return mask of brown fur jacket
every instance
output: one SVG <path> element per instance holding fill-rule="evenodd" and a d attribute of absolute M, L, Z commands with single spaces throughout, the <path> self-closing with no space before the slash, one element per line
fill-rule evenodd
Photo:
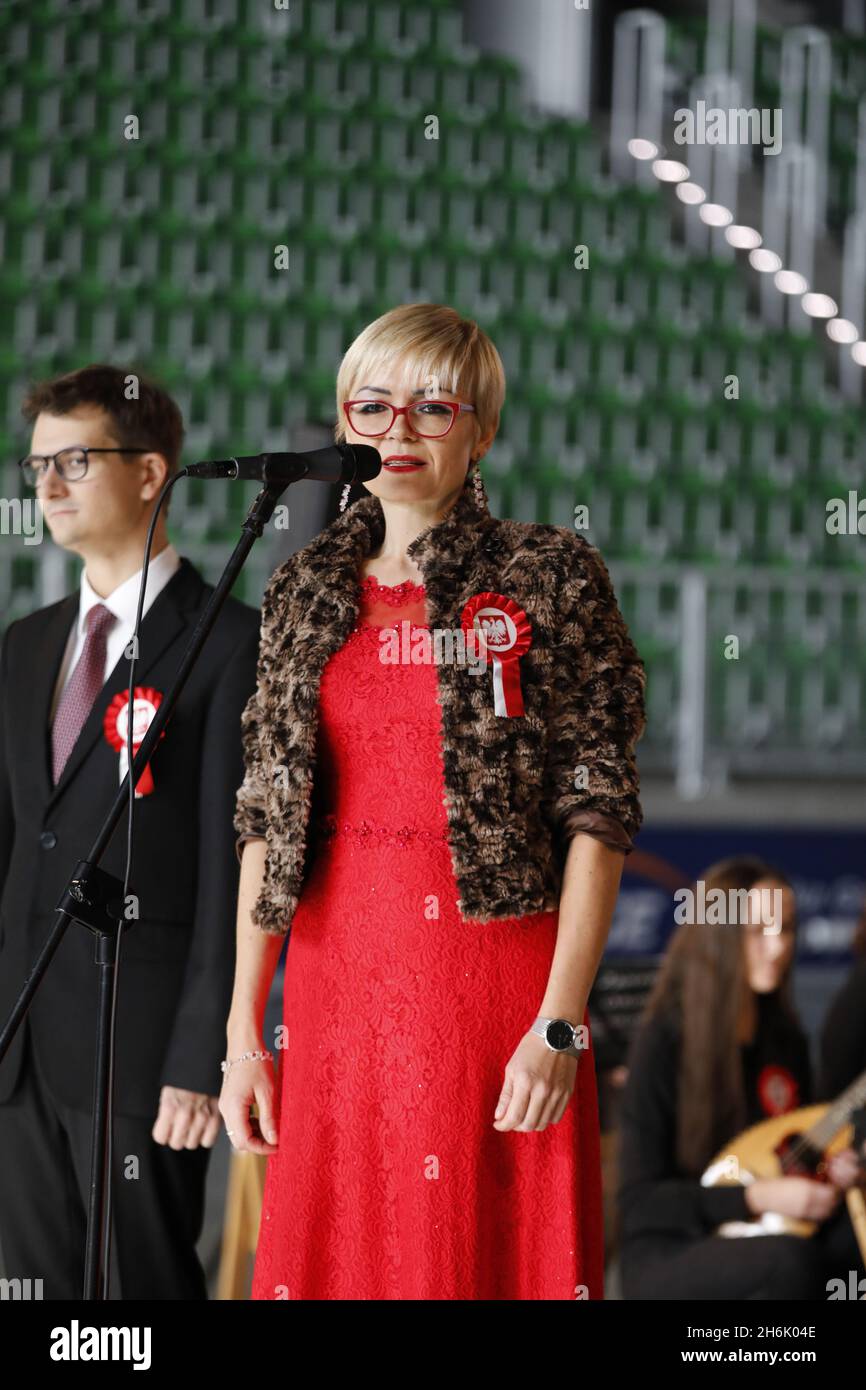
<path fill-rule="evenodd" d="M 453 868 L 463 917 L 484 921 L 557 907 L 567 844 L 578 830 L 618 829 L 625 849 L 642 821 L 634 746 L 644 727 L 645 671 L 626 630 L 601 555 L 586 540 L 564 527 L 498 519 L 478 503 L 467 485 L 444 519 L 422 532 L 407 549 L 423 573 L 429 627 L 458 629 L 467 600 L 486 590 L 505 595 L 525 611 L 531 624 L 531 645 L 519 662 L 524 715 L 508 717 L 494 713 L 491 670 L 479 675 L 453 660 L 437 666 L 446 800 Z M 310 810 L 313 794 L 320 675 L 327 661 L 342 646 L 358 621 L 358 566 L 383 540 L 385 525 L 381 502 L 371 494 L 361 498 L 272 574 L 263 599 L 257 687 L 242 716 L 246 776 L 237 794 L 235 821 L 239 856 L 246 838 L 263 836 L 267 843 L 265 875 L 252 918 L 265 932 L 287 932 L 311 861 Z"/>

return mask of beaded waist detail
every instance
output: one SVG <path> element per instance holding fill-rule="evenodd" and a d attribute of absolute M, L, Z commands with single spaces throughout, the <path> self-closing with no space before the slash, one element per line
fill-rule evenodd
<path fill-rule="evenodd" d="M 397 845 L 405 847 L 416 844 L 446 844 L 448 839 L 447 830 L 437 832 L 411 826 L 391 827 L 364 820 L 357 824 L 340 820 L 333 814 L 318 817 L 315 827 L 318 838 L 329 841 L 337 837 L 346 837 L 361 845 Z"/>

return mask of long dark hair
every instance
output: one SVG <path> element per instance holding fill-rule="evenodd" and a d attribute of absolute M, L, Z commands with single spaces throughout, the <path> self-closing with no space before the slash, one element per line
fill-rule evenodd
<path fill-rule="evenodd" d="M 679 1168 L 690 1175 L 699 1175 L 716 1152 L 746 1126 L 746 1115 L 739 1044 L 751 1035 L 756 1015 L 756 1000 L 747 978 L 742 924 L 716 928 L 686 922 L 676 929 L 645 1007 L 643 1022 L 662 1014 L 672 1021 L 680 1036 L 676 1114 L 677 1120 L 676 1155 Z M 791 888 L 786 874 L 755 856 L 736 856 L 715 863 L 702 876 L 708 894 L 712 889 L 747 890 L 765 879 Z M 779 997 L 794 1027 L 800 1027 L 790 994 L 790 966 L 780 983 Z"/>

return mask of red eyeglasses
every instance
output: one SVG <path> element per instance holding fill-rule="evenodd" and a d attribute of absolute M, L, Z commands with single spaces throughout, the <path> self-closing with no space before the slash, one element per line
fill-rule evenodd
<path fill-rule="evenodd" d="M 370 437 L 382 437 L 391 429 L 398 415 L 405 414 L 414 433 L 421 437 L 440 438 L 448 434 L 458 415 L 463 412 L 474 412 L 475 407 L 464 403 L 425 399 L 402 407 L 396 407 L 389 403 L 367 399 L 344 402 L 343 409 L 350 427 L 356 433 Z"/>

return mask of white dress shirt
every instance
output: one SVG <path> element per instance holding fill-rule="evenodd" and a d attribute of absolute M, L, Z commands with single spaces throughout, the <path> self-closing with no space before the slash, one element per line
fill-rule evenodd
<path fill-rule="evenodd" d="M 82 652 L 86 637 L 86 622 L 89 611 L 96 604 L 101 603 L 118 618 L 107 635 L 104 680 L 107 680 L 131 639 L 134 630 L 141 573 L 140 569 L 104 598 L 95 592 L 87 579 L 86 570 L 82 570 L 78 619 L 71 631 L 53 695 L 50 716 L 52 724 L 59 698 Z M 180 555 L 170 543 L 150 561 L 142 615 L 146 614 L 153 602 L 180 566 Z"/>

